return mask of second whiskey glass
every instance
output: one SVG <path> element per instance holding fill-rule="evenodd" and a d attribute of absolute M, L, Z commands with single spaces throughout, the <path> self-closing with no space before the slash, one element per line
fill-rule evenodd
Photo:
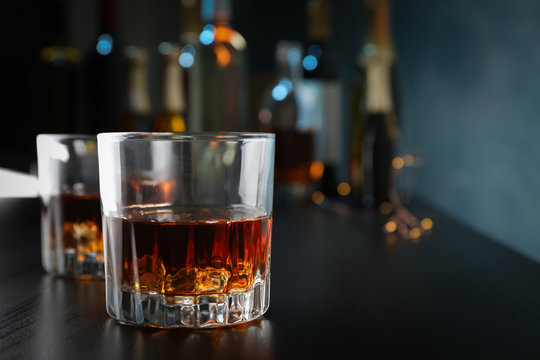
<path fill-rule="evenodd" d="M 103 256 L 102 225 L 100 204 L 97 147 L 96 137 L 87 135 L 49 134 L 39 134 L 37 138 L 38 172 L 42 219 L 42 262 L 44 269 L 51 273 L 79 279 L 104 278 Z"/>

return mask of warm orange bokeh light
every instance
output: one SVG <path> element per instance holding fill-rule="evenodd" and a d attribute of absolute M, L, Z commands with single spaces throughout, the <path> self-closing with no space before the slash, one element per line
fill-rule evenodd
<path fill-rule="evenodd" d="M 392 160 L 392 164 L 393 168 L 397 169 L 397 170 L 401 169 L 404 165 L 404 160 L 400 157 L 396 157 Z"/>
<path fill-rule="evenodd" d="M 433 221 L 429 218 L 424 218 L 421 222 L 421 227 L 425 230 L 431 230 L 433 226 Z"/>
<path fill-rule="evenodd" d="M 217 26 L 215 30 L 215 41 L 220 42 L 229 42 L 234 34 L 234 30 L 228 27 L 224 26 Z"/>
<path fill-rule="evenodd" d="M 385 225 L 384 227 L 386 232 L 391 233 L 397 230 L 397 224 L 393 221 L 388 221 Z"/>
<path fill-rule="evenodd" d="M 380 212 L 386 215 L 387 215 L 391 213 L 393 208 L 391 203 L 389 202 L 384 202 L 380 204 L 379 207 Z"/>
<path fill-rule="evenodd" d="M 341 182 L 337 187 L 337 191 L 339 195 L 343 196 L 347 196 L 351 191 L 351 187 L 348 183 L 344 182 Z"/>
<path fill-rule="evenodd" d="M 322 162 L 318 161 L 313 161 L 310 167 L 309 171 L 311 179 L 316 180 L 318 180 L 323 176 L 324 172 L 324 166 Z"/>
<path fill-rule="evenodd" d="M 419 227 L 415 227 L 410 230 L 409 234 L 412 240 L 413 239 L 419 239 L 422 233 L 422 231 Z"/>
<path fill-rule="evenodd" d="M 229 50 L 228 50 L 226 46 L 219 44 L 218 43 L 214 49 L 214 50 L 217 60 L 217 62 L 220 67 L 225 67 L 229 65 L 231 61 L 231 54 Z"/>
<path fill-rule="evenodd" d="M 315 191 L 312 195 L 312 200 L 315 204 L 319 204 L 318 205 L 323 203 L 325 199 L 325 197 L 323 193 L 319 191 Z"/>
<path fill-rule="evenodd" d="M 186 130 L 185 122 L 183 117 L 180 115 L 174 115 L 171 119 L 170 121 L 171 129 L 174 132 L 185 132 Z"/>

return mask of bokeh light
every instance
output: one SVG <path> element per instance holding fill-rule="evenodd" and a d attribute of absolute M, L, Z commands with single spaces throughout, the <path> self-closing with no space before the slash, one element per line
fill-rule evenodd
<path fill-rule="evenodd" d="M 325 201 L 325 197 L 323 193 L 319 191 L 315 191 L 312 195 L 312 200 L 315 204 L 319 205 L 323 203 Z"/>
<path fill-rule="evenodd" d="M 351 185 L 345 182 L 340 182 L 342 183 L 338 184 L 337 189 L 338 194 L 342 196 L 346 196 L 350 194 L 351 190 Z"/>
<path fill-rule="evenodd" d="M 429 218 L 425 218 L 421 220 L 421 227 L 425 230 L 431 230 L 433 227 L 433 221 Z"/>
<path fill-rule="evenodd" d="M 324 173 L 324 165 L 322 162 L 318 161 L 313 161 L 310 166 L 309 172 L 310 174 L 311 179 L 316 180 L 321 179 Z"/>
<path fill-rule="evenodd" d="M 310 71 L 312 71 L 317 68 L 318 64 L 318 61 L 316 57 L 312 55 L 307 55 L 309 56 L 304 57 L 302 64 L 305 70 Z"/>
<path fill-rule="evenodd" d="M 97 52 L 101 55 L 107 55 L 111 53 L 113 49 L 114 43 L 112 36 L 108 34 L 101 34 L 98 38 L 98 43 L 97 41 L 96 48 Z"/>
<path fill-rule="evenodd" d="M 209 45 L 213 43 L 215 38 L 215 26 L 213 25 L 205 25 L 199 37 L 201 43 L 205 45 Z"/>
<path fill-rule="evenodd" d="M 405 166 L 409 167 L 414 165 L 415 161 L 414 156 L 413 156 L 410 154 L 406 154 L 401 158 L 403 158 Z"/>
<path fill-rule="evenodd" d="M 422 234 L 422 231 L 420 227 L 413 227 L 409 232 L 410 238 L 413 239 L 419 239 Z"/>
<path fill-rule="evenodd" d="M 322 49 L 319 45 L 315 44 L 313 44 L 308 47 L 307 54 L 310 55 L 317 57 L 315 58 L 320 58 L 322 54 Z"/>
<path fill-rule="evenodd" d="M 186 68 L 190 68 L 193 65 L 194 61 L 194 57 L 192 54 L 185 52 L 186 53 L 182 53 L 179 57 L 179 63 L 182 67 Z"/>
<path fill-rule="evenodd" d="M 393 209 L 393 207 L 391 203 L 389 202 L 384 202 L 379 205 L 379 211 L 383 214 L 387 215 L 391 213 Z"/>
<path fill-rule="evenodd" d="M 395 157 L 392 161 L 392 166 L 393 168 L 398 170 L 402 168 L 403 168 L 405 162 L 404 162 L 403 158 L 399 157 Z"/>
<path fill-rule="evenodd" d="M 172 44 L 169 42 L 161 42 L 158 46 L 158 50 L 160 54 L 165 55 L 167 55 L 171 53 L 172 49 Z"/>
<path fill-rule="evenodd" d="M 397 229 L 397 225 L 395 221 L 389 221 L 385 224 L 384 228 L 387 233 L 392 233 L 396 231 Z"/>

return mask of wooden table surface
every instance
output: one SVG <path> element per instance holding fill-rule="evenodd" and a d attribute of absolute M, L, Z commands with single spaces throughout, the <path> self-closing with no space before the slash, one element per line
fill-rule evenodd
<path fill-rule="evenodd" d="M 388 240 L 381 231 L 386 217 L 377 213 L 358 210 L 344 216 L 307 204 L 275 204 L 272 257 L 271 305 L 263 319 L 249 324 L 221 329 L 195 330 L 163 330 L 120 325 L 106 315 L 104 283 L 100 281 L 79 282 L 47 275 L 40 266 L 40 225 L 38 199 L 0 199 L 0 358 L 4 359 L 176 359 L 349 359 L 396 358 L 463 359 L 540 359 L 540 265 L 485 237 L 425 204 L 417 203 L 414 208 L 416 215 L 432 217 L 435 224 L 432 233 L 415 242 L 402 239 Z"/>

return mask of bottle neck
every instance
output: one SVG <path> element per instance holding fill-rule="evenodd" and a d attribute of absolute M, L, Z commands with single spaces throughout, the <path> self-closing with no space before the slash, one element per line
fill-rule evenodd
<path fill-rule="evenodd" d="M 180 0 L 180 17 L 179 15 L 180 23 L 180 38 L 184 42 L 190 42 L 183 39 L 197 38 L 201 30 L 201 21 L 200 17 L 201 9 L 199 0 Z"/>
<path fill-rule="evenodd" d="M 288 43 L 290 42 L 283 41 L 278 44 L 276 50 L 275 57 L 276 61 L 277 73 L 280 78 L 288 78 L 294 81 L 298 79 L 302 76 L 302 71 L 301 62 L 302 50 L 300 44 L 294 42 Z"/>
<path fill-rule="evenodd" d="M 216 25 L 224 26 L 228 26 L 231 20 L 231 4 L 230 0 L 201 0 L 201 19 L 203 24 L 207 24 L 212 23 Z"/>
<path fill-rule="evenodd" d="M 145 53 L 140 50 L 135 51 L 133 49 L 128 56 L 128 111 L 133 114 L 142 115 L 150 115 L 151 110 L 148 88 L 147 57 Z"/>
<path fill-rule="evenodd" d="M 369 18 L 368 39 L 362 48 L 361 65 L 365 70 L 366 74 L 366 109 L 368 113 L 390 113 L 394 111 L 394 106 L 392 92 L 392 68 L 394 63 L 395 57 L 391 34 L 391 26 L 389 6 L 389 0 L 366 0 Z"/>
<path fill-rule="evenodd" d="M 330 20 L 331 14 L 331 6 L 329 0 L 308 0 L 307 7 L 307 35 L 309 43 L 314 43 L 323 44 L 329 41 L 331 34 L 331 24 Z"/>
<path fill-rule="evenodd" d="M 100 0 L 99 5 L 100 32 L 111 34 L 115 33 L 116 29 L 117 11 L 117 6 L 115 0 Z"/>
<path fill-rule="evenodd" d="M 162 58 L 163 64 L 163 98 L 162 109 L 164 113 L 171 114 L 181 114 L 185 112 L 186 103 L 185 102 L 185 96 L 183 84 L 183 70 L 178 61 L 181 52 L 179 48 L 177 46 Z"/>
<path fill-rule="evenodd" d="M 388 57 L 392 61 L 395 55 L 395 54 L 391 31 L 390 0 L 367 0 L 366 4 L 368 9 L 369 22 L 368 37 L 368 43 L 375 47 L 368 51 L 375 52 L 380 55 Z"/>

